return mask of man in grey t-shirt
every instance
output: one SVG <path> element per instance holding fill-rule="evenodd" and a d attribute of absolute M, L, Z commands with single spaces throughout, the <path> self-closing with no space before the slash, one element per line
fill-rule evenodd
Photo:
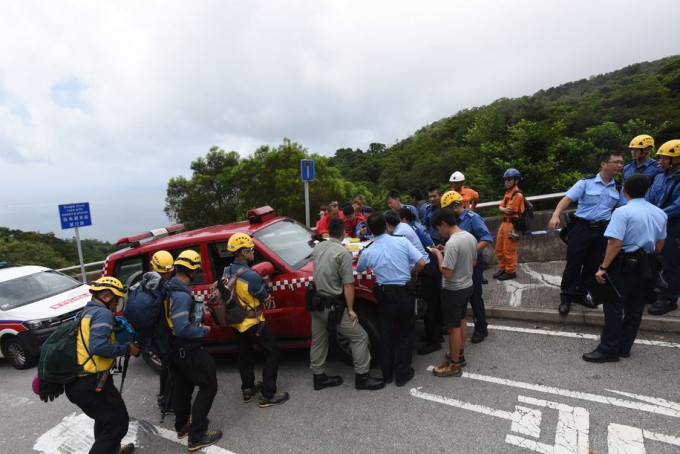
<path fill-rule="evenodd" d="M 448 238 L 444 250 L 444 255 L 439 249 L 432 249 L 438 260 L 442 276 L 442 316 L 444 324 L 449 333 L 449 346 L 450 350 L 446 361 L 440 366 L 433 370 L 434 375 L 442 377 L 456 377 L 462 375 L 461 367 L 465 365 L 464 350 L 467 334 L 467 329 L 465 321 L 467 302 L 471 297 L 473 289 L 472 274 L 477 258 L 477 242 L 474 236 L 458 227 L 456 214 L 449 210 L 439 209 L 433 215 L 431 221 L 433 226 L 442 238 Z"/>

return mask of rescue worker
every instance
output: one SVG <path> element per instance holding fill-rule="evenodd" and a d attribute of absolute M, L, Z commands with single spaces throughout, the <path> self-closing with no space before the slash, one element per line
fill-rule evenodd
<path fill-rule="evenodd" d="M 560 227 L 560 215 L 572 202 L 577 201 L 578 205 L 573 222 L 575 223 L 570 233 L 567 248 L 566 263 L 561 283 L 559 314 L 568 315 L 572 303 L 580 304 L 588 308 L 596 308 L 595 304 L 588 298 L 586 290 L 583 286 L 583 281 L 593 277 L 607 244 L 604 234 L 614 209 L 624 204 L 615 176 L 621 171 L 624 163 L 622 155 L 619 151 L 609 151 L 600 155 L 600 170 L 598 174 L 581 179 L 568 190 L 557 206 L 549 222 L 548 229 L 554 230 Z"/>
<path fill-rule="evenodd" d="M 477 248 L 476 263 L 473 269 L 472 279 L 473 285 L 473 289 L 470 301 L 473 313 L 475 323 L 473 335 L 471 337 L 471 343 L 481 343 L 488 334 L 483 295 L 483 276 L 484 268 L 483 253 L 484 249 L 492 243 L 493 239 L 482 217 L 475 213 L 463 207 L 463 198 L 453 190 L 446 193 L 442 200 L 442 208 L 448 208 L 456 214 L 458 225 L 461 229 L 473 235 L 477 242 Z"/>
<path fill-rule="evenodd" d="M 420 220 L 417 209 L 411 205 L 402 204 L 400 194 L 396 191 L 392 190 L 387 193 L 386 199 L 386 203 L 391 210 L 397 212 L 404 206 L 408 208 L 413 214 L 415 219 L 420 223 Z"/>
<path fill-rule="evenodd" d="M 359 273 L 371 268 L 375 276 L 376 282 L 372 288 L 378 302 L 381 348 L 381 367 L 385 383 L 391 383 L 396 374 L 396 386 L 403 386 L 413 378 L 415 369 L 411 368 L 413 344 L 413 333 L 415 326 L 415 297 L 412 287 L 417 275 L 424 267 L 424 262 L 419 252 L 407 239 L 386 234 L 387 226 L 384 214 L 374 213 L 367 220 L 369 229 L 375 237 L 372 244 L 361 251 L 356 269 Z M 395 327 L 398 323 L 398 332 L 395 337 Z"/>
<path fill-rule="evenodd" d="M 474 211 L 478 202 L 479 197 L 478 193 L 469 187 L 468 186 L 464 186 L 465 178 L 464 174 L 458 171 L 452 173 L 449 181 L 452 183 L 452 190 L 458 193 L 462 196 L 463 200 L 463 207 L 470 210 Z"/>
<path fill-rule="evenodd" d="M 424 199 L 424 195 L 420 189 L 416 188 L 416 189 L 411 190 L 410 195 L 411 203 L 416 209 L 418 213 L 418 218 L 422 222 L 425 216 L 427 207 L 428 205 Z"/>
<path fill-rule="evenodd" d="M 624 166 L 622 174 L 624 183 L 630 175 L 637 173 L 642 173 L 648 176 L 653 181 L 655 176 L 660 172 L 660 168 L 658 162 L 650 157 L 650 153 L 653 149 L 654 145 L 654 139 L 649 135 L 644 134 L 634 137 L 630 142 L 629 147 L 632 157 L 632 161 Z"/>
<path fill-rule="evenodd" d="M 323 218 L 327 215 L 328 207 L 325 205 L 321 205 L 318 213 L 319 219 L 316 223 L 315 225 L 318 232 L 319 226 L 319 224 Z"/>
<path fill-rule="evenodd" d="M 662 250 L 666 236 L 667 215 L 660 209 L 643 199 L 651 183 L 647 175 L 637 173 L 628 177 L 624 184 L 623 190 L 627 201 L 626 205 L 614 211 L 604 234 L 608 239 L 605 255 L 595 276 L 599 284 L 605 284 L 605 274 L 609 277 L 614 287 L 618 290 L 620 297 L 605 301 L 603 305 L 605 320 L 600 343 L 595 350 L 582 356 L 583 360 L 598 363 L 619 361 L 620 357 L 628 358 L 639 328 L 645 304 L 645 292 L 652 275 L 648 255 Z"/>
<path fill-rule="evenodd" d="M 69 400 L 78 406 L 88 416 L 94 420 L 94 441 L 89 454 L 107 454 L 130 453 L 134 451 L 134 444 L 129 444 L 121 447 L 120 442 L 128 432 L 129 416 L 124 401 L 113 383 L 112 376 L 109 371 L 113 366 L 116 357 L 127 355 L 139 356 L 140 349 L 132 343 L 118 343 L 114 334 L 114 311 L 124 295 L 124 289 L 122 284 L 117 278 L 105 276 L 93 282 L 89 290 L 93 297 L 84 307 L 80 321 L 80 327 L 76 342 L 78 363 L 83 365 L 84 374 L 65 386 L 65 392 Z"/>
<path fill-rule="evenodd" d="M 647 200 L 663 210 L 668 217 L 667 230 L 667 240 L 664 245 L 661 257 L 663 270 L 662 275 L 666 287 L 661 289 L 657 299 L 647 311 L 653 315 L 661 315 L 678 308 L 677 301 L 680 294 L 680 249 L 677 242 L 680 237 L 680 180 L 680 140 L 675 139 L 662 144 L 657 154 L 661 171 L 654 179 L 652 186 L 647 195 Z"/>
<path fill-rule="evenodd" d="M 430 203 L 427 208 L 425 216 L 422 222 L 423 225 L 434 242 L 436 244 L 444 244 L 440 241 L 438 232 L 431 225 L 430 220 L 433 212 L 440 208 L 441 198 L 443 194 L 442 190 L 436 186 L 431 186 L 428 190 L 428 199 Z"/>
<path fill-rule="evenodd" d="M 342 210 L 344 217 L 345 228 L 347 237 L 356 238 L 358 234 L 357 227 L 363 222 L 365 222 L 365 217 L 360 213 L 356 213 L 353 205 L 348 203 L 343 206 Z"/>
<path fill-rule="evenodd" d="M 132 286 L 131 290 L 140 285 L 150 289 L 162 292 L 165 283 L 171 279 L 174 268 L 174 259 L 168 251 L 160 250 L 153 254 L 150 263 L 151 271 L 144 273 L 140 282 Z M 162 362 L 162 366 L 159 377 L 159 392 L 157 398 L 158 407 L 163 412 L 167 414 L 173 413 L 172 406 L 172 387 L 168 379 L 170 375 L 168 362 L 166 358 L 161 357 L 158 352 L 154 352 Z"/>
<path fill-rule="evenodd" d="M 367 333 L 359 323 L 359 319 L 354 309 L 354 280 L 352 264 L 352 253 L 342 245 L 345 226 L 341 219 L 332 219 L 329 226 L 330 239 L 316 244 L 313 250 L 313 266 L 314 286 L 325 302 L 323 311 L 311 311 L 312 335 L 312 342 L 310 350 L 310 367 L 313 373 L 313 384 L 315 391 L 343 384 L 342 376 L 326 376 L 326 359 L 328 351 L 328 328 L 331 306 L 335 306 L 332 310 L 341 310 L 342 314 L 339 321 L 334 327 L 337 333 L 349 341 L 355 372 L 355 388 L 359 390 L 378 390 L 385 386 L 383 381 L 373 377 L 369 374 L 371 358 Z"/>
<path fill-rule="evenodd" d="M 231 325 L 238 351 L 238 365 L 242 383 L 241 387 L 244 402 L 251 402 L 256 394 L 260 391 L 259 406 L 263 408 L 281 404 L 289 399 L 289 393 L 277 391 L 277 376 L 280 359 L 280 351 L 274 335 L 266 324 L 263 312 L 264 304 L 269 304 L 272 298 L 265 283 L 260 275 L 250 269 L 249 263 L 255 259 L 254 244 L 251 237 L 245 233 L 235 233 L 229 238 L 227 246 L 228 251 L 234 254 L 235 258 L 231 265 L 225 270 L 225 274 L 234 275 L 240 270 L 245 270 L 237 279 L 235 287 L 239 302 L 247 310 L 247 317 L 240 323 Z M 255 364 L 255 345 L 265 354 L 262 369 L 262 382 L 255 382 L 254 368 Z M 335 209 L 337 214 L 337 203 Z"/>
<path fill-rule="evenodd" d="M 175 275 L 165 286 L 167 296 L 164 302 L 167 322 L 172 332 L 172 355 L 170 368 L 174 381 L 173 408 L 176 418 L 174 426 L 179 440 L 188 436 L 188 450 L 194 451 L 216 443 L 222 436 L 221 430 L 208 430 L 208 416 L 218 388 L 214 358 L 202 347 L 202 340 L 210 331 L 210 327 L 202 325 L 201 312 L 197 312 L 196 305 L 189 285 L 196 277 L 201 267 L 201 257 L 198 252 L 188 249 L 180 253 L 174 261 Z M 192 396 L 196 386 L 198 390 L 192 406 Z"/>
<path fill-rule="evenodd" d="M 316 233 L 324 238 L 329 238 L 328 230 L 328 226 L 331 219 L 340 217 L 338 218 L 344 219 L 344 215 L 340 211 L 338 202 L 334 201 L 334 202 L 329 203 L 328 207 L 327 214 L 318 221 L 316 225 L 317 229 Z"/>
<path fill-rule="evenodd" d="M 503 218 L 497 234 L 496 243 L 496 252 L 499 268 L 493 277 L 501 281 L 516 278 L 517 256 L 521 234 L 514 229 L 513 220 L 518 218 L 524 211 L 524 194 L 518 189 L 518 184 L 521 180 L 521 175 L 519 171 L 513 168 L 505 170 L 503 177 L 506 192 L 504 198 L 499 205 L 499 209 L 503 214 Z"/>

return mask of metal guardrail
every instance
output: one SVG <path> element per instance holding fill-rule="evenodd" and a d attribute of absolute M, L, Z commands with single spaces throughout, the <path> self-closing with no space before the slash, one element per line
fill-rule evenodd
<path fill-rule="evenodd" d="M 567 193 L 563 192 L 559 192 L 561 193 L 556 193 L 540 195 L 526 197 L 530 201 L 535 201 L 546 200 L 563 197 Z M 502 201 L 500 200 L 498 201 L 484 202 L 476 205 L 477 208 L 493 207 L 498 205 Z M 77 265 L 69 267 L 56 270 L 61 272 L 79 269 L 81 265 Z M 102 265 L 106 262 L 103 261 L 89 263 L 84 265 L 86 268 L 94 266 Z M 529 234 L 535 234 L 546 233 L 549 231 L 545 231 L 529 232 Z"/>

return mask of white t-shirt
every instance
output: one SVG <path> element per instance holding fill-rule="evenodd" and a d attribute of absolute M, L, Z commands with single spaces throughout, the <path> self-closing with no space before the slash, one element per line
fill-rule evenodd
<path fill-rule="evenodd" d="M 453 274 L 450 279 L 442 278 L 442 287 L 448 290 L 461 290 L 472 286 L 473 263 L 477 255 L 477 241 L 473 235 L 465 231 L 462 231 L 451 236 L 445 244 L 444 256 L 443 260 L 442 267 L 453 270 Z"/>

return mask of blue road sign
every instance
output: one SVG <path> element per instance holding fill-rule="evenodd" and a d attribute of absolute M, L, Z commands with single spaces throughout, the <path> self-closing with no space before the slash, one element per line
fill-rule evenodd
<path fill-rule="evenodd" d="M 309 159 L 301 159 L 301 177 L 302 181 L 314 181 L 315 177 L 314 166 L 314 161 Z"/>
<path fill-rule="evenodd" d="M 80 203 L 59 205 L 59 211 L 62 229 L 74 228 L 92 225 L 89 203 Z"/>

